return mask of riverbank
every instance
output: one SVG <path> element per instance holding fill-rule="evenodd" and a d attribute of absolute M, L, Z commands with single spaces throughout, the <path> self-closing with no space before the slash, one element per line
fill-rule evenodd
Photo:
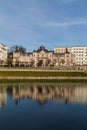
<path fill-rule="evenodd" d="M 44 70 L 32 70 L 34 71 L 30 70 L 27 71 L 21 70 L 22 71 L 18 70 L 0 70 L 0 81 L 14 80 L 23 81 L 23 80 L 30 81 L 67 81 L 69 80 L 74 81 L 78 80 L 79 81 L 87 81 L 87 72 L 81 71 L 61 71 L 53 70 L 55 71 L 51 70 L 47 71 L 48 70 L 44 71 L 46 70 L 42 71 Z"/>

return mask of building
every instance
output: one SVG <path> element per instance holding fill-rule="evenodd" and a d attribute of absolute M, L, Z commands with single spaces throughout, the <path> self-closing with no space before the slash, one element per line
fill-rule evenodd
<path fill-rule="evenodd" d="M 30 53 L 26 53 L 16 52 L 15 51 L 8 53 L 8 58 L 12 60 L 12 64 L 15 66 L 16 65 L 22 66 L 21 65 L 25 66 L 29 65 L 28 66 L 38 67 L 36 66 L 44 66 L 42 67 L 46 66 L 52 62 L 53 56 L 53 51 L 48 51 L 47 48 L 46 50 L 44 46 L 41 46 L 38 50 L 34 50 L 34 51 Z"/>
<path fill-rule="evenodd" d="M 76 55 L 75 56 L 76 65 L 87 65 L 87 46 L 74 46 L 76 47 L 72 47 L 72 53 Z"/>
<path fill-rule="evenodd" d="M 60 46 L 55 48 L 54 49 L 54 53 L 63 53 L 67 50 L 65 49 L 68 48 L 68 52 L 72 53 L 71 52 L 72 48 L 70 47 L 64 47 Z"/>
<path fill-rule="evenodd" d="M 57 67 L 61 65 L 63 66 L 64 65 L 71 65 L 75 64 L 75 58 L 73 53 L 72 55 L 71 51 L 70 53 L 66 47 L 64 52 L 56 53 L 54 51 L 50 51 L 45 48 L 44 46 L 40 46 L 40 48 L 36 50 L 32 51 L 34 52 L 28 53 L 22 53 L 18 51 L 13 51 L 9 53 L 8 52 L 8 57 L 12 62 L 13 66 L 21 66 L 21 65 L 25 66 L 40 67 L 40 66 L 44 67 L 51 66 L 55 66 Z"/>
<path fill-rule="evenodd" d="M 60 48 L 56 49 L 58 48 L 54 49 L 54 55 L 55 53 L 58 58 L 58 62 L 59 66 L 66 66 L 66 65 L 70 66 L 75 64 L 75 55 L 71 53 L 71 48 L 63 48 L 65 47 L 61 48 L 63 47 Z"/>
<path fill-rule="evenodd" d="M 53 64 L 53 59 L 54 55 L 52 54 L 55 52 L 51 51 L 49 51 L 43 46 L 39 46 L 41 47 L 37 50 L 34 50 L 32 54 L 33 54 L 33 58 L 34 64 L 35 67 L 40 66 L 41 66 L 45 67 L 51 65 L 49 64 Z"/>
<path fill-rule="evenodd" d="M 8 53 L 8 57 L 10 64 L 10 65 L 17 66 L 30 66 L 31 65 L 33 61 L 33 57 L 32 53 L 24 53 L 18 52 L 12 51 L 14 52 L 10 52 Z M 8 62 L 8 64 L 9 64 L 9 63 Z"/>
<path fill-rule="evenodd" d="M 68 47 L 68 52 L 69 52 L 76 57 L 75 58 L 74 60 L 76 65 L 87 65 L 87 46 L 74 46 L 72 47 Z M 64 52 L 66 48 L 67 47 L 58 47 L 54 48 L 54 53 L 58 53 L 56 54 L 60 53 L 64 53 Z"/>
<path fill-rule="evenodd" d="M 5 65 L 7 62 L 7 46 L 2 43 L 0 43 L 0 65 Z"/>

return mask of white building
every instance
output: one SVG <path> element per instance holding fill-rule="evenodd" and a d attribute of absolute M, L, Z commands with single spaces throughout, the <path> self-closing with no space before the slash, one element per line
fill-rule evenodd
<path fill-rule="evenodd" d="M 0 43 L 0 65 L 4 65 L 7 61 L 7 46 L 2 43 Z"/>
<path fill-rule="evenodd" d="M 87 46 L 74 46 L 76 47 L 72 47 L 72 53 L 75 54 L 75 60 L 77 65 L 87 65 Z"/>

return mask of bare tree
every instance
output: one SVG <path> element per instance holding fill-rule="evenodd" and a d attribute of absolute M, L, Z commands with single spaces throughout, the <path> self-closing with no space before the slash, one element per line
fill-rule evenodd
<path fill-rule="evenodd" d="M 15 51 L 16 52 L 25 53 L 26 52 L 26 48 L 23 48 L 25 47 L 18 45 L 14 45 L 16 46 L 11 47 L 9 51 L 11 52 Z"/>

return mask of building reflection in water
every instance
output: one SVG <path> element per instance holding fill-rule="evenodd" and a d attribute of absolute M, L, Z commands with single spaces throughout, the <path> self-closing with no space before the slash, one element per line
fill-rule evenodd
<path fill-rule="evenodd" d="M 46 102 L 51 100 L 60 101 L 65 101 L 66 103 L 66 98 L 68 102 L 68 100 L 72 101 L 75 95 L 75 87 L 71 87 L 59 85 L 60 86 L 56 85 L 57 86 L 53 85 L 48 85 L 50 84 L 46 85 L 41 85 L 43 84 L 39 85 L 41 84 L 37 85 L 32 85 L 24 87 L 22 86 L 14 86 L 13 89 L 13 99 L 15 102 L 19 102 L 21 100 L 19 99 L 28 98 L 34 100 L 40 103 L 40 104 L 44 104 Z"/>
<path fill-rule="evenodd" d="M 52 100 L 58 102 L 65 102 L 66 105 L 68 102 L 77 103 L 87 103 L 87 82 L 86 84 L 84 83 L 50 83 L 52 84 L 48 83 L 41 83 L 43 84 L 38 83 L 34 84 L 32 83 L 28 83 L 26 84 L 14 84 L 10 85 L 2 84 L 0 86 L 0 108 L 5 104 L 7 103 L 7 95 L 11 95 L 11 96 L 13 100 L 16 104 L 20 103 L 20 101 L 27 98 L 27 99 L 31 99 L 38 102 L 38 103 L 42 105 L 43 104 L 47 102 Z"/>
<path fill-rule="evenodd" d="M 0 85 L 0 108 L 2 108 L 7 102 L 7 87 L 3 86 L 4 85 Z"/>

